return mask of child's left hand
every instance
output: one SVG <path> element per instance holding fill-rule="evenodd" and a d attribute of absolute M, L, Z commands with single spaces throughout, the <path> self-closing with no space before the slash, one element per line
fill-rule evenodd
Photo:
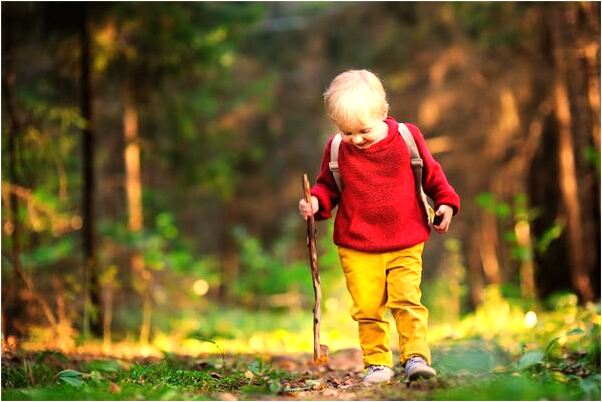
<path fill-rule="evenodd" d="M 451 221 L 453 214 L 453 210 L 449 205 L 441 204 L 434 215 L 443 217 L 438 225 L 433 225 L 433 227 L 438 233 L 443 234 L 448 232 Z"/>

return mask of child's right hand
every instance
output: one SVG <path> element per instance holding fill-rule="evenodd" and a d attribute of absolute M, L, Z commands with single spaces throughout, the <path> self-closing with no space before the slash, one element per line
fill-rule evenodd
<path fill-rule="evenodd" d="M 308 204 L 304 198 L 299 201 L 299 211 L 302 217 L 307 221 L 308 217 L 314 215 L 319 209 L 319 203 L 317 197 L 313 196 L 311 196 L 311 205 Z"/>

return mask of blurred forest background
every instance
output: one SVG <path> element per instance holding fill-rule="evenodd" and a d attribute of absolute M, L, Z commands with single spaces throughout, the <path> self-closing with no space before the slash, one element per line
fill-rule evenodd
<path fill-rule="evenodd" d="M 431 312 L 432 339 L 474 335 L 493 336 L 515 327 L 527 334 L 545 312 L 591 311 L 581 326 L 599 337 L 600 257 L 600 2 L 547 3 L 275 2 L 56 3 L 2 2 L 2 350 L 56 348 L 64 351 L 95 350 L 127 355 L 215 350 L 215 339 L 227 351 L 292 350 L 310 352 L 313 292 L 307 254 L 305 223 L 297 214 L 303 172 L 316 177 L 325 140 L 335 131 L 324 112 L 321 95 L 332 78 L 345 69 L 368 68 L 381 77 L 388 92 L 392 117 L 418 125 L 463 202 L 447 236 L 433 234 L 425 250 L 423 297 Z M 319 223 L 319 257 L 323 295 L 323 338 L 332 348 L 357 347 L 355 326 L 348 313 L 349 301 L 331 237 L 332 223 Z"/>

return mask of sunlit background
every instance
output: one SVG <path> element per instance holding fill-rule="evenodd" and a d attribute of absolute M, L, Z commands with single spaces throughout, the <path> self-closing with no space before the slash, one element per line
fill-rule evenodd
<path fill-rule="evenodd" d="M 255 3 L 18 3 L 2 3 L 2 352 L 49 349 L 123 357 L 233 353 L 262 354 L 313 353 L 313 291 L 307 253 L 305 222 L 296 214 L 303 172 L 315 179 L 327 137 L 335 131 L 323 112 L 322 93 L 333 76 L 348 68 L 367 68 L 380 75 L 388 92 L 392 116 L 418 125 L 463 203 L 448 235 L 433 234 L 424 254 L 423 300 L 430 311 L 430 336 L 434 358 L 452 364 L 463 359 L 491 370 L 511 359 L 551 346 L 590 356 L 600 369 L 600 9 L 598 3 L 348 3 L 280 2 Z M 358 348 L 356 325 L 349 316 L 350 302 L 333 243 L 332 220 L 318 223 L 319 262 L 322 284 L 322 342 L 334 350 Z M 471 352 L 455 356 L 447 348 L 463 339 Z M 397 334 L 391 326 L 392 345 L 397 351 Z"/>

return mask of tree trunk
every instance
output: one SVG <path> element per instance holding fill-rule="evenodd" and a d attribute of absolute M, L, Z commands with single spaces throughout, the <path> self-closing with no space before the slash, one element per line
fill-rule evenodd
<path fill-rule="evenodd" d="M 553 83 L 553 89 L 555 100 L 555 113 L 557 125 L 558 144 L 559 148 L 558 159 L 560 170 L 560 184 L 562 204 L 566 221 L 569 263 L 572 284 L 584 301 L 592 301 L 594 297 L 589 276 L 590 267 L 584 265 L 584 253 L 588 251 L 584 246 L 584 238 L 581 225 L 582 217 L 579 195 L 580 188 L 577 183 L 577 170 L 575 158 L 574 132 L 571 107 L 567 82 L 569 73 L 566 59 L 571 57 L 565 44 L 564 31 L 570 22 L 566 20 L 566 7 L 555 6 L 552 12 L 554 17 L 550 23 L 551 34 L 554 45 L 553 55 L 555 64 L 555 71 Z"/>
<path fill-rule="evenodd" d="M 124 96 L 124 115 L 123 119 L 125 140 L 125 151 L 124 155 L 126 171 L 126 180 L 125 185 L 127 197 L 128 213 L 128 228 L 133 233 L 141 232 L 143 225 L 142 186 L 141 178 L 140 145 L 138 122 L 138 111 L 133 91 L 126 89 Z M 143 257 L 140 250 L 135 249 L 131 257 L 131 265 L 133 286 L 140 295 L 142 300 L 142 317 L 140 331 L 140 342 L 144 344 L 148 343 L 150 338 L 152 305 L 150 289 L 152 277 L 150 272 L 145 268 Z"/>
<path fill-rule="evenodd" d="M 535 280 L 535 269 L 532 255 L 533 253 L 533 249 L 531 237 L 531 229 L 529 221 L 526 219 L 518 219 L 514 226 L 514 230 L 517 240 L 517 244 L 521 249 L 526 250 L 526 255 L 522 256 L 519 269 L 521 297 L 528 299 L 533 299 L 536 297 Z"/>
<path fill-rule="evenodd" d="M 95 336 L 100 336 L 102 332 L 102 317 L 101 300 L 98 279 L 98 265 L 96 253 L 95 226 L 95 205 L 94 201 L 95 187 L 94 160 L 95 151 L 94 146 L 95 140 L 94 136 L 92 107 L 93 99 L 93 92 L 91 78 L 91 60 L 88 4 L 82 2 L 80 20 L 80 49 L 81 53 L 80 60 L 80 104 L 81 114 L 86 123 L 82 131 L 83 141 L 82 157 L 83 161 L 83 208 L 83 225 L 82 229 L 84 260 L 84 315 L 83 332 L 85 337 L 89 335 L 90 330 Z"/>
<path fill-rule="evenodd" d="M 465 249 L 468 255 L 468 278 L 470 293 L 471 308 L 473 308 L 481 304 L 483 300 L 484 291 L 483 276 L 482 278 L 483 271 L 480 251 L 481 249 L 480 244 L 481 240 L 479 232 L 475 230 L 473 230 L 470 235 L 468 247 Z"/>
<path fill-rule="evenodd" d="M 7 221 L 4 228 L 4 234 L 11 239 L 11 254 L 13 269 L 13 275 L 3 278 L 11 284 L 3 287 L 2 298 L 4 302 L 2 306 L 2 333 L 6 340 L 10 335 L 18 338 L 24 334 L 24 328 L 19 328 L 18 321 L 23 312 L 19 292 L 20 287 L 17 273 L 21 271 L 20 248 L 20 235 L 21 227 L 18 215 L 19 203 L 17 195 L 11 192 L 9 200 Z M 23 125 L 17 114 L 14 96 L 15 75 L 12 71 L 12 32 L 8 23 L 3 31 L 4 53 L 3 74 L 2 79 L 4 98 L 8 119 L 8 157 L 9 161 L 8 168 L 8 181 L 13 184 L 20 184 L 17 175 L 17 139 Z"/>
<path fill-rule="evenodd" d="M 481 216 L 482 219 L 480 223 L 479 221 L 481 236 L 479 243 L 479 249 L 484 273 L 488 284 L 501 284 L 500 265 L 496 249 L 499 244 L 499 240 L 497 226 L 497 221 L 495 215 L 487 211 L 482 211 Z"/>
<path fill-rule="evenodd" d="M 238 221 L 238 216 L 237 211 L 239 207 L 234 199 L 224 202 L 224 212 L 223 227 L 221 237 L 221 252 L 220 250 L 222 264 L 221 271 L 221 279 L 218 294 L 219 302 L 226 303 L 232 301 L 232 296 L 230 286 L 238 279 L 239 274 L 238 248 L 232 233 L 232 229 Z"/>
<path fill-rule="evenodd" d="M 114 292 L 110 285 L 105 285 L 106 289 L 103 290 L 104 300 L 103 332 L 103 350 L 104 354 L 109 353 L 112 343 L 112 323 L 113 301 L 113 296 Z"/>

